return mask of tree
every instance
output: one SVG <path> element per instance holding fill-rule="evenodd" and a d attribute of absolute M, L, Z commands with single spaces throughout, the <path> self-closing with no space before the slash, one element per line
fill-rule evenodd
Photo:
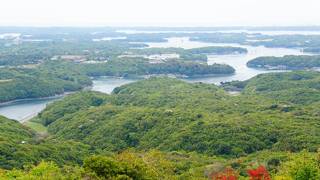
<path fill-rule="evenodd" d="M 281 167 L 279 174 L 283 176 L 290 177 L 294 180 L 316 180 L 320 179 L 320 171 L 319 162 L 315 154 L 307 152 L 308 151 L 301 151 L 303 152 L 296 154 L 298 155 L 292 155 L 290 156 L 290 160 L 284 163 Z"/>
<path fill-rule="evenodd" d="M 264 166 L 260 166 L 256 169 L 252 169 L 247 171 L 249 176 L 250 176 L 250 180 L 271 180 L 270 176 L 267 170 Z"/>

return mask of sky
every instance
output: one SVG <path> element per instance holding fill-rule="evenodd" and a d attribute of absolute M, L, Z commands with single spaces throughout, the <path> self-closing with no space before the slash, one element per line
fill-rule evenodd
<path fill-rule="evenodd" d="M 0 26 L 280 26 L 309 25 L 320 25 L 320 15 L 319 10 L 320 4 L 320 0 L 1 0 L 0 11 Z"/>

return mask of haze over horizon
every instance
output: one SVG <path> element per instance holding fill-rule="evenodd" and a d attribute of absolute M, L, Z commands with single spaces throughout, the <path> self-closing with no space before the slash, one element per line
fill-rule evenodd
<path fill-rule="evenodd" d="M 198 0 L 180 1 L 164 0 L 160 1 L 140 0 L 131 1 L 127 0 L 112 0 L 108 1 L 92 0 L 71 0 L 67 1 L 59 0 L 52 1 L 48 0 L 31 0 L 27 1 L 11 0 L 5 0 L 0 7 L 0 26 L 307 26 L 320 25 L 320 15 L 316 10 L 320 6 L 320 2 L 316 0 L 284 0 L 280 1 L 276 0 L 226 0 L 222 1 L 214 0 Z"/>

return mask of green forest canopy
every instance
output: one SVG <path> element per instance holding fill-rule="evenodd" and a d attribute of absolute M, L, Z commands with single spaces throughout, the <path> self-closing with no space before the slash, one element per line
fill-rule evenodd
<path fill-rule="evenodd" d="M 239 172 L 241 176 L 247 176 L 246 171 L 250 163 L 257 163 L 265 165 L 273 176 L 296 177 L 298 171 L 287 163 L 306 162 L 309 168 L 313 168 L 312 177 L 316 177 L 319 170 L 316 165 L 316 152 L 320 145 L 318 132 L 319 110 L 319 87 L 313 85 L 320 82 L 319 72 L 297 71 L 285 73 L 274 73 L 259 75 L 245 82 L 240 95 L 236 96 L 230 95 L 221 87 L 200 83 L 190 84 L 177 79 L 163 78 L 152 78 L 116 88 L 111 95 L 87 91 L 77 93 L 69 96 L 48 106 L 35 121 L 44 125 L 48 128 L 49 134 L 47 138 L 41 136 L 32 130 L 16 122 L 2 117 L 0 139 L 1 162 L 0 167 L 5 169 L 20 168 L 25 164 L 36 164 L 43 160 L 54 163 L 43 163 L 30 169 L 10 171 L 0 171 L 0 177 L 24 176 L 35 177 L 41 175 L 32 173 L 40 170 L 46 173 L 53 173 L 62 177 L 67 177 L 71 175 L 80 179 L 84 177 L 121 177 L 125 176 L 146 179 L 150 176 L 154 179 L 169 178 L 199 179 L 207 177 L 212 173 L 224 167 L 231 166 Z M 298 152 L 304 149 L 311 151 L 294 154 L 287 153 L 287 151 Z M 102 174 L 99 169 L 111 165 L 114 169 L 107 168 Z M 300 100 L 296 99 L 296 91 L 315 93 L 299 93 Z M 67 168 L 71 173 L 66 174 Z M 305 168 L 302 163 L 300 168 Z M 90 156 L 93 154 L 101 156 Z M 138 164 L 132 166 L 133 162 Z"/>

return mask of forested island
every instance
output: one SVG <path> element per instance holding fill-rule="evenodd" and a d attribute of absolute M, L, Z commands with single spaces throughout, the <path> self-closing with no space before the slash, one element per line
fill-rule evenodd
<path fill-rule="evenodd" d="M 319 68 L 320 66 L 320 56 L 312 56 L 302 55 L 298 56 L 290 55 L 286 55 L 288 56 L 278 57 L 259 57 L 249 61 L 247 64 L 248 67 L 256 68 L 273 69 L 279 69 L 298 70 L 306 69 Z"/>
<path fill-rule="evenodd" d="M 222 46 L 221 47 L 217 46 L 210 46 L 206 47 L 196 48 L 188 49 L 187 52 L 194 54 L 216 54 L 220 55 L 231 54 L 244 54 L 248 52 L 247 49 L 240 47 Z"/>
<path fill-rule="evenodd" d="M 191 84 L 176 79 L 164 78 L 152 78 L 116 88 L 111 95 L 94 92 L 80 92 L 69 96 L 48 106 L 38 117 L 32 120 L 35 124 L 42 124 L 43 128 L 48 133 L 47 138 L 40 138 L 34 130 L 11 120 L 1 118 L 0 150 L 3 155 L 0 167 L 4 169 L 19 168 L 23 165 L 36 163 L 42 160 L 46 161 L 30 169 L 9 171 L 0 171 L 0 177 L 6 178 L 13 177 L 39 177 L 39 174 L 31 173 L 37 170 L 47 175 L 53 173 L 62 177 L 118 178 L 123 177 L 137 179 L 173 179 L 177 178 L 188 179 L 205 179 L 215 176 L 224 169 L 230 167 L 234 173 L 238 172 L 240 177 L 248 177 L 247 168 L 256 169 L 249 164 L 256 163 L 264 166 L 265 170 L 269 172 L 271 177 L 295 177 L 295 173 L 312 170 L 312 177 L 316 176 L 320 171 L 319 167 L 315 165 L 317 161 L 317 151 L 319 143 L 318 108 L 320 97 L 319 77 L 320 73 L 316 72 L 301 71 L 297 72 L 262 74 L 245 82 L 240 95 L 236 96 L 230 95 L 220 87 L 201 83 Z M 107 167 L 107 171 L 99 171 Z"/>
<path fill-rule="evenodd" d="M 152 75 L 171 74 L 179 76 L 189 76 L 214 75 L 232 74 L 235 70 L 231 66 L 222 64 L 216 64 L 210 65 L 193 62 L 187 62 L 176 60 L 167 61 L 158 63 L 151 63 L 145 59 L 137 59 L 135 58 L 131 59 L 129 58 L 127 59 L 112 60 L 106 63 L 100 64 L 91 64 L 82 66 L 83 71 L 84 71 L 90 76 L 117 76 L 124 77 L 144 75 Z"/>

